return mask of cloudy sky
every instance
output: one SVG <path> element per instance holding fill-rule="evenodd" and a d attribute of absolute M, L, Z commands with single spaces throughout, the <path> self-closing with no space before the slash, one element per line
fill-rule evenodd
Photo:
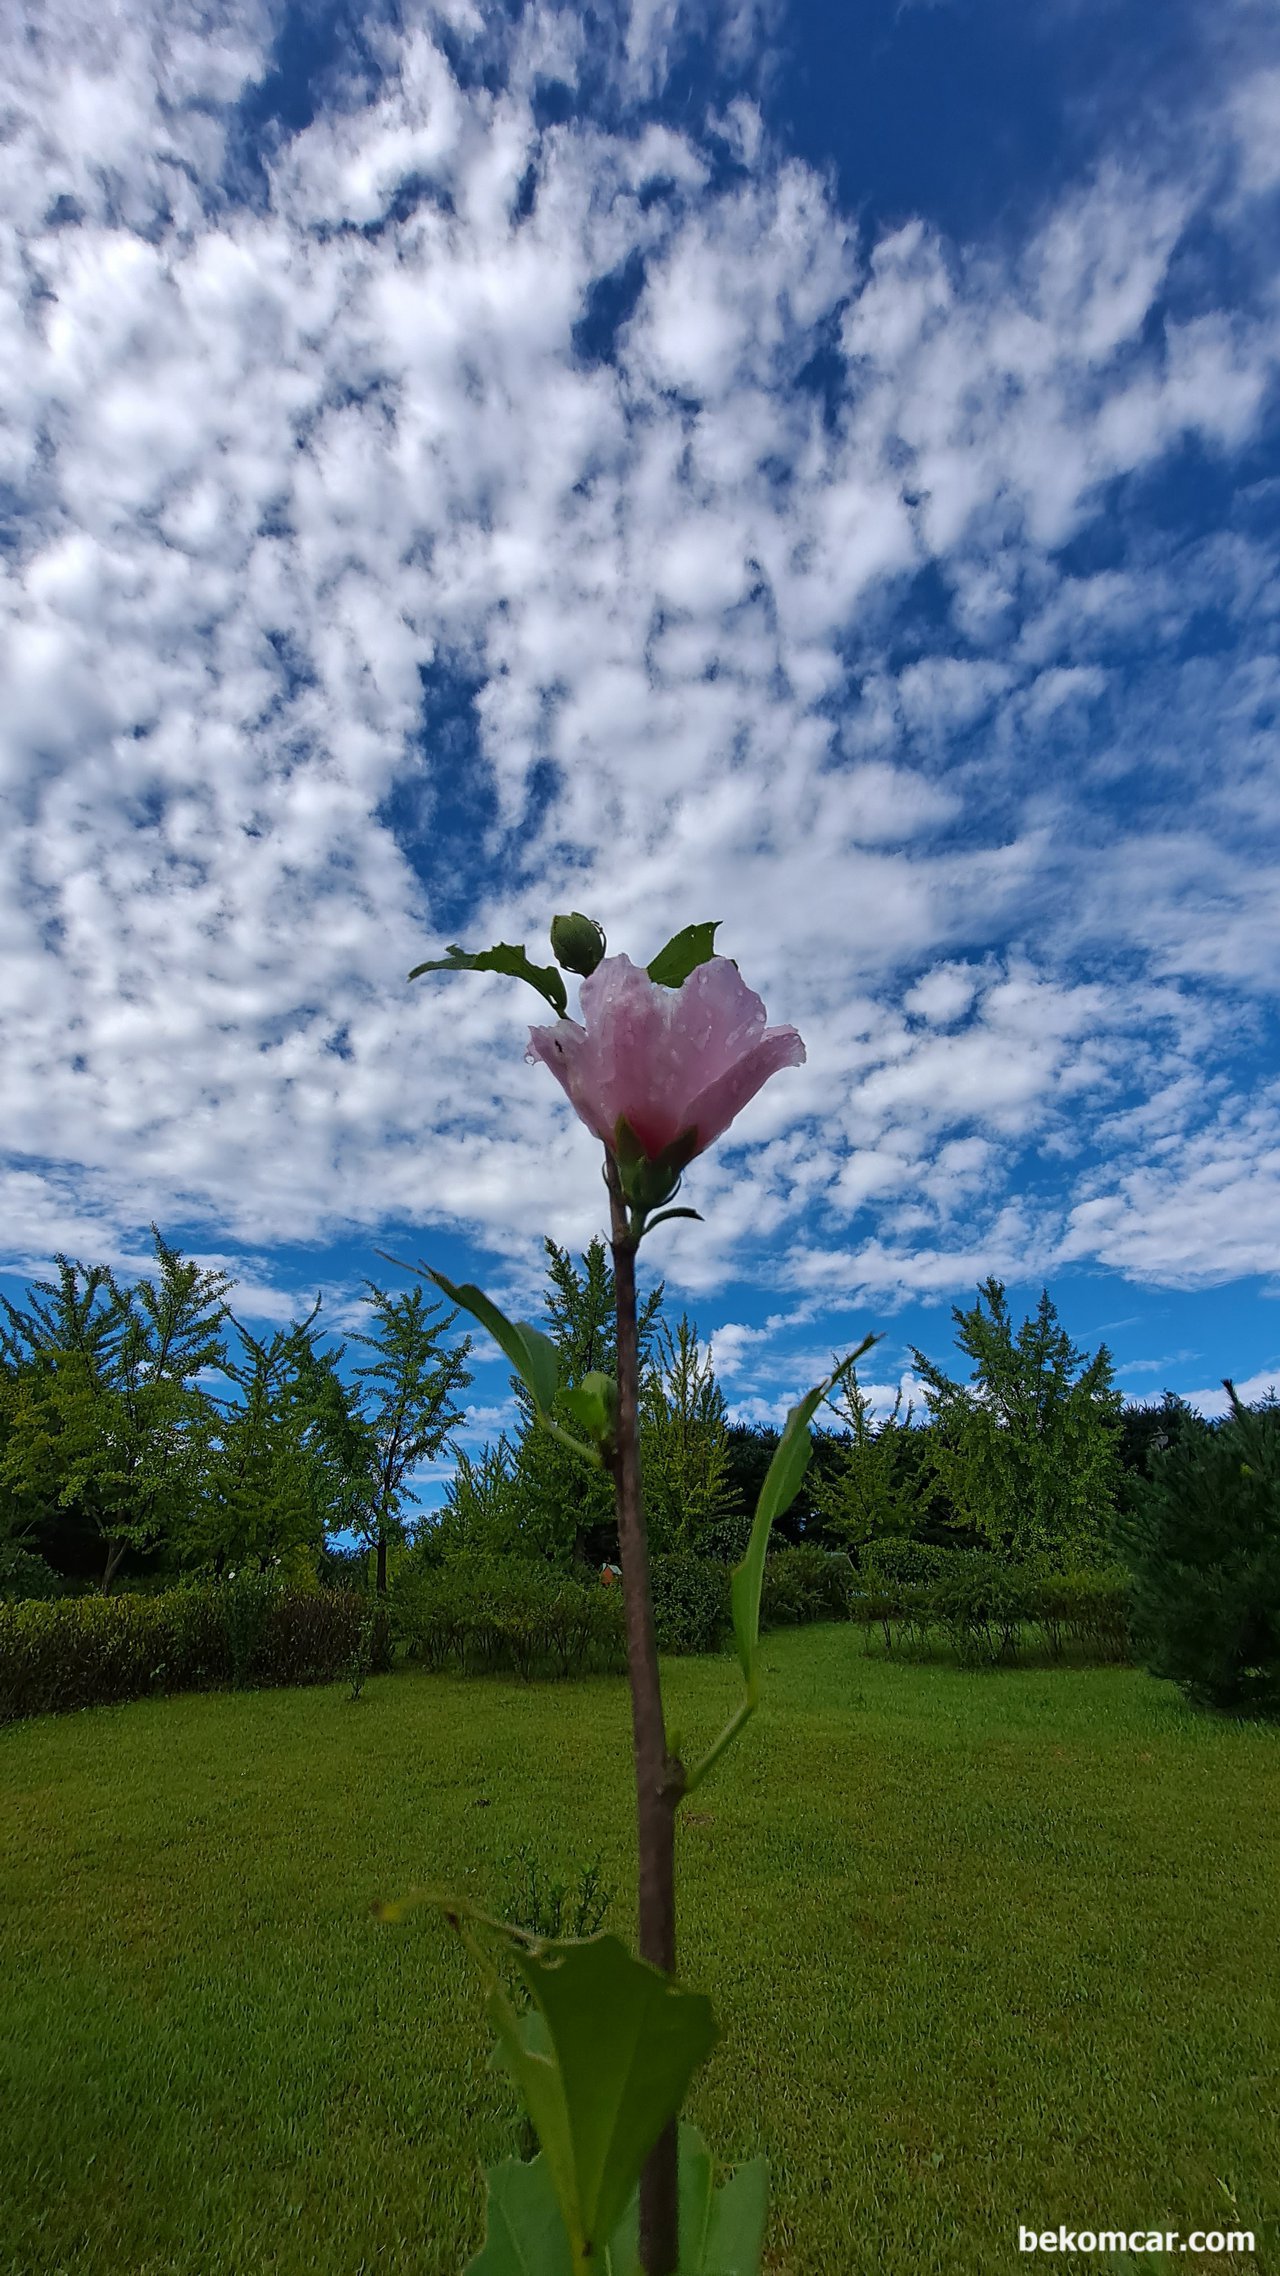
<path fill-rule="evenodd" d="M 866 1380 L 887 1405 L 916 1344 L 963 1376 L 950 1313 L 995 1272 L 1020 1321 L 1046 1283 L 1077 1343 L 1108 1342 L 1127 1397 L 1180 1390 L 1210 1414 L 1280 1377 L 1280 576 L 1280 26 L 1270 5 L 1186 0 L 866 0 L 624 0 L 595 6 L 58 0 L 0 20 L 0 897 L 4 1291 L 14 1296 L 61 1251 L 138 1276 L 152 1264 L 147 1224 L 239 1279 L 235 1308 L 259 1329 L 305 1314 L 360 1327 L 362 1278 L 408 1285 L 375 1251 L 423 1259 L 532 1318 L 547 1294 L 543 1233 L 579 1254 L 608 1221 L 597 1146 L 525 1043 L 540 1000 L 498 977 L 405 975 L 449 943 L 523 942 L 544 962 L 552 913 L 582 908 L 639 964 L 690 920 L 721 919 L 718 947 L 807 1047 L 686 1177 L 680 1198 L 706 1218 L 663 1226 L 641 1250 L 641 1279 L 694 1319 L 736 1417 L 773 1421 L 870 1328 L 884 1335 Z M 467 1448 L 514 1420 L 504 1363 L 476 1329 Z"/>

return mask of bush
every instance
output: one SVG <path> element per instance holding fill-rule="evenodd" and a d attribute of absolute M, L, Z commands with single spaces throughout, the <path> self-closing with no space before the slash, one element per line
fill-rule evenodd
<path fill-rule="evenodd" d="M 459 1553 L 435 1570 L 415 1558 L 403 1566 L 390 1587 L 393 1633 L 405 1645 L 407 1656 L 436 1669 L 455 1664 L 465 1673 L 510 1669 L 527 1679 L 546 1670 L 565 1677 L 596 1667 L 615 1669 L 625 1665 L 625 1635 L 621 1587 L 606 1588 L 593 1570 L 581 1578 L 540 1561 L 512 1556 Z"/>
<path fill-rule="evenodd" d="M 1233 1396 L 1232 1414 L 1212 1435 L 1188 1437 L 1151 1456 L 1149 1480 L 1134 1480 L 1133 1509 L 1116 1515 L 1116 1536 L 1132 1572 L 1134 1643 L 1150 1673 L 1175 1681 L 1191 1701 L 1235 1713 L 1280 1717 L 1280 1405 L 1266 1404 L 1251 1413 Z"/>
<path fill-rule="evenodd" d="M 61 1595 L 62 1585 L 60 1577 L 43 1557 L 22 1549 L 14 1542 L 0 1540 L 0 1601 L 49 1601 Z"/>
<path fill-rule="evenodd" d="M 1132 1588 L 1129 1575 L 1122 1566 L 1057 1573 L 1031 1569 L 1029 1591 L 1030 1617 L 1042 1628 L 1054 1659 L 1061 1657 L 1064 1633 L 1095 1655 L 1107 1660 L 1125 1660 L 1130 1656 Z"/>
<path fill-rule="evenodd" d="M 695 1552 L 685 1551 L 650 1558 L 650 1579 L 659 1652 L 674 1654 L 704 1654 L 716 1652 L 727 1637 L 732 1621 L 729 1567 L 712 1562 Z"/>
<path fill-rule="evenodd" d="M 874 1541 L 863 1546 L 859 1554 L 859 1574 L 870 1588 L 893 1592 L 900 1587 L 914 1588 L 931 1585 L 945 1573 L 951 1560 L 958 1553 L 954 1549 L 901 1537 L 893 1537 Z"/>
<path fill-rule="evenodd" d="M 1002 1658 L 1016 1656 L 1021 1625 L 1033 1617 L 1033 1579 L 1026 1567 L 1003 1563 L 988 1552 L 951 1552 L 947 1569 L 930 1589 L 932 1607 L 964 1665 L 993 1664 Z"/>
<path fill-rule="evenodd" d="M 849 1618 L 855 1585 L 853 1569 L 846 1555 L 807 1544 L 777 1550 L 766 1557 L 761 1602 L 761 1628 Z"/>
<path fill-rule="evenodd" d="M 266 1589 L 223 1582 L 185 1583 L 161 1595 L 84 1596 L 52 1603 L 0 1604 L 0 1719 L 98 1706 L 162 1692 L 219 1687 L 232 1683 L 287 1684 L 333 1680 L 345 1670 L 357 1642 L 368 1597 L 293 1590 L 255 1574 Z M 380 1672 L 391 1665 L 390 1625 L 385 1607 L 378 1606 L 371 1664 Z"/>

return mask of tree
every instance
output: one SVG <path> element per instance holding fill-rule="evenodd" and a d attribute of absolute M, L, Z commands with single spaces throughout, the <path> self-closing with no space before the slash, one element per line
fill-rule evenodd
<path fill-rule="evenodd" d="M 1046 1552 L 1056 1558 L 1096 1556 L 1104 1552 L 1119 1478 L 1118 1442 L 1122 1397 L 1111 1385 L 1111 1357 L 1104 1344 L 1073 1381 L 1085 1355 L 1073 1349 L 1045 1289 L 1034 1321 L 1026 1320 L 1014 1341 L 1002 1283 L 991 1276 L 980 1287 L 978 1304 L 967 1314 L 953 1306 L 957 1343 L 976 1363 L 970 1387 L 954 1384 L 916 1349 L 911 1353 L 939 1432 L 932 1459 L 959 1517 L 1009 1559 Z"/>
<path fill-rule="evenodd" d="M 617 1555 L 615 1489 L 611 1473 L 591 1469 L 538 1422 L 530 1394 L 519 1376 L 509 1378 L 521 1417 L 520 1433 L 510 1453 L 510 1493 L 492 1501 L 491 1539 L 500 1531 L 504 1548 L 559 1564 L 590 1561 L 602 1548 Z M 566 1250 L 544 1237 L 553 1287 L 544 1306 L 545 1329 L 560 1357 L 561 1389 L 576 1385 L 593 1370 L 617 1377 L 614 1278 L 603 1238 L 595 1236 L 584 1256 L 585 1274 L 579 1277 Z M 665 1291 L 661 1283 L 643 1303 L 638 1325 L 642 1366 Z M 577 1435 L 581 1429 L 558 1393 L 552 1411 L 557 1421 Z"/>
<path fill-rule="evenodd" d="M 387 1547 L 405 1542 L 405 1482 L 422 1463 L 438 1454 L 450 1431 L 465 1417 L 447 1404 L 451 1392 L 474 1381 L 465 1364 L 472 1338 L 441 1358 L 437 1343 L 458 1317 L 456 1310 L 438 1324 L 430 1317 L 440 1306 L 425 1309 L 422 1284 L 393 1299 L 366 1279 L 367 1301 L 376 1314 L 380 1325 L 375 1335 L 354 1334 L 353 1340 L 379 1353 L 375 1363 L 355 1369 L 356 1382 L 347 1392 L 335 1372 L 346 1345 L 312 1373 L 312 1400 L 310 1414 L 318 1434 L 348 1478 L 350 1527 L 377 1553 L 377 1593 L 387 1594 Z M 365 1412 L 360 1384 L 370 1383 L 377 1394 L 371 1412 Z"/>
<path fill-rule="evenodd" d="M 327 1467 L 320 1449 L 306 1441 L 313 1414 L 308 1358 L 313 1356 L 309 1332 L 321 1305 L 319 1295 L 307 1320 L 276 1331 L 268 1347 L 231 1316 L 247 1352 L 247 1363 L 223 1359 L 222 1370 L 241 1392 L 241 1403 L 218 1401 L 227 1410 L 210 1436 L 202 1492 L 183 1532 L 181 1554 L 185 1562 L 220 1573 L 256 1559 L 260 1570 L 274 1562 L 293 1567 L 301 1557 L 313 1561 L 324 1545 L 326 1518 L 333 1502 Z"/>
<path fill-rule="evenodd" d="M 1243 1407 L 1230 1380 L 1224 1379 L 1232 1410 L 1216 1429 L 1180 1429 L 1152 1454 L 1149 1473 L 1117 1520 L 1117 1535 L 1132 1576 L 1134 1627 L 1140 1658 L 1151 1673 L 1177 1682 L 1190 1700 L 1230 1712 L 1280 1717 L 1280 1404 L 1273 1392 L 1252 1410 Z"/>
<path fill-rule="evenodd" d="M 123 1290 L 108 1267 L 87 1268 L 58 1254 L 59 1282 L 35 1282 L 36 1300 L 28 1314 L 3 1301 L 9 1324 L 5 1342 L 7 1429 L 0 1483 L 11 1526 L 30 1527 L 56 1510 L 77 1508 L 87 1516 L 107 1550 L 101 1588 L 107 1594 L 129 1547 L 143 1551 L 183 1523 L 200 1491 L 205 1445 L 215 1411 L 208 1395 L 196 1389 L 192 1378 L 224 1358 L 220 1333 L 230 1277 L 183 1261 L 152 1224 L 160 1284 L 147 1280 Z"/>
<path fill-rule="evenodd" d="M 732 1515 L 736 1503 L 729 1460 L 726 1401 L 715 1381 L 710 1353 L 701 1367 L 697 1340 L 686 1313 L 680 1320 L 676 1339 L 665 1326 L 659 1330 L 662 1358 L 642 1375 L 640 1418 L 643 1489 L 650 1547 L 656 1554 L 699 1548 L 711 1528 Z"/>
<path fill-rule="evenodd" d="M 858 1385 L 854 1369 L 845 1377 L 842 1394 L 831 1393 L 830 1404 L 846 1416 L 851 1429 L 843 1435 L 839 1462 L 833 1473 L 815 1476 L 811 1491 L 816 1516 L 837 1546 L 851 1553 L 875 1540 L 912 1534 L 927 1510 L 929 1497 L 918 1481 L 904 1475 L 899 1451 L 911 1423 L 912 1408 L 909 1403 L 905 1423 L 899 1420 L 903 1392 L 899 1387 L 892 1415 L 875 1431 L 870 1420 L 870 1402 Z"/>

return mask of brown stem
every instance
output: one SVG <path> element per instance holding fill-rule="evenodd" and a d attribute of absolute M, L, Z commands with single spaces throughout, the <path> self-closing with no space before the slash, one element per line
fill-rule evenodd
<path fill-rule="evenodd" d="M 667 1753 L 640 1477 L 638 1437 L 638 1339 L 634 1241 L 615 1160 L 606 1155 L 606 1178 L 610 1195 L 616 1307 L 618 1406 L 613 1464 L 622 1572 L 636 1778 L 639 1873 L 639 1955 L 671 1976 L 675 1971 L 674 1831 L 676 1810 L 684 1782 L 683 1766 Z M 659 2137 L 643 2169 L 640 2187 L 640 2258 L 646 2276 L 671 2276 L 678 2264 L 677 2121 L 673 2118 Z"/>

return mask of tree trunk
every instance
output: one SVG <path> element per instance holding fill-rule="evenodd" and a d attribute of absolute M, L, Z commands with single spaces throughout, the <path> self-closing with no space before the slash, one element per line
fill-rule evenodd
<path fill-rule="evenodd" d="M 385 1597 L 388 1593 L 387 1570 L 387 1542 L 385 1534 L 380 1534 L 377 1543 L 377 1569 L 376 1588 L 378 1596 Z"/>
<path fill-rule="evenodd" d="M 635 1284 L 635 1251 L 615 1160 L 607 1155 L 606 1174 L 610 1194 L 617 1325 L 618 1408 L 614 1470 L 622 1571 L 636 1778 L 639 1869 L 639 1950 L 641 1958 L 674 1976 L 675 1962 L 674 1817 L 684 1782 L 683 1765 L 667 1754 L 639 1467 L 638 1428 L 638 1337 Z M 678 2122 L 674 2117 L 663 2130 L 643 2169 L 640 2186 L 640 2258 L 646 2276 L 671 2276 L 678 2264 Z"/>
<path fill-rule="evenodd" d="M 109 1541 L 105 1570 L 101 1585 L 101 1593 L 106 1596 L 110 1591 L 114 1579 L 124 1558 L 127 1545 L 122 1541 Z"/>

